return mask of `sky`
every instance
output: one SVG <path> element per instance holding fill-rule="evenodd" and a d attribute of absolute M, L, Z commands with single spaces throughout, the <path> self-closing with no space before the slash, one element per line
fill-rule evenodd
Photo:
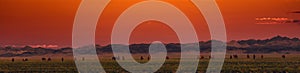
<path fill-rule="evenodd" d="M 72 28 L 77 9 L 79 7 L 81 0 L 0 0 L 0 45 L 48 45 L 57 45 L 61 47 L 71 46 L 72 40 Z M 281 24 L 255 24 L 255 18 L 259 17 L 283 17 L 291 19 L 300 19 L 300 14 L 290 13 L 291 12 L 300 10 L 300 0 L 216 0 L 224 19 L 226 30 L 228 40 L 258 39 L 263 39 L 270 38 L 277 35 L 300 38 L 300 35 L 298 29 L 300 29 L 300 25 L 295 23 Z M 165 43 L 169 43 L 178 42 L 178 38 L 173 30 L 163 22 L 155 21 L 147 21 L 140 24 L 132 33 L 130 39 L 130 43 L 149 43 L 155 41 L 161 41 Z M 127 8 L 136 3 L 143 1 L 144 0 L 112 0 L 98 19 L 102 22 L 98 22 L 96 34 L 96 44 L 105 45 L 110 43 L 111 32 L 114 24 L 119 15 Z M 181 10 L 188 17 L 195 27 L 200 42 L 201 41 L 206 41 L 211 39 L 207 25 L 201 13 L 191 1 L 187 0 L 162 0 L 172 4 Z M 185 24 L 181 25 L 185 27 Z"/>

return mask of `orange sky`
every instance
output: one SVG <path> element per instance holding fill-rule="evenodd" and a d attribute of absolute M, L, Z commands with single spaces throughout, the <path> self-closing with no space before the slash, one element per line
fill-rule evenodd
<path fill-rule="evenodd" d="M 80 0 L 0 0 L 0 45 L 24 45 L 55 44 L 61 46 L 70 46 L 72 41 L 72 30 L 73 20 L 77 9 L 80 3 Z M 300 19 L 300 14 L 295 14 L 287 13 L 296 10 L 300 10 L 299 6 L 300 2 L 299 0 L 217 0 L 224 18 L 227 30 L 228 40 L 250 39 L 251 38 L 258 39 L 262 39 L 269 38 L 273 36 L 278 35 L 293 37 L 300 37 L 297 30 L 300 29 L 299 24 L 289 24 L 267 25 L 261 25 L 255 24 L 255 17 L 285 17 L 293 19 Z M 109 44 L 110 38 L 111 30 L 116 19 L 123 11 L 131 5 L 138 2 L 143 0 L 113 0 L 107 7 L 104 11 L 100 18 L 103 22 L 99 22 L 97 27 L 96 38 L 96 43 L 101 44 Z M 133 43 L 145 43 L 158 40 L 158 41 L 169 42 L 178 42 L 176 35 L 169 27 L 160 22 L 152 21 L 148 21 L 143 23 L 138 27 L 135 30 L 132 34 L 131 41 Z M 188 0 L 163 0 L 174 5 L 184 12 L 190 19 L 194 25 L 197 32 L 200 40 L 206 40 L 210 39 L 208 28 L 206 23 L 201 14 L 193 4 Z"/>

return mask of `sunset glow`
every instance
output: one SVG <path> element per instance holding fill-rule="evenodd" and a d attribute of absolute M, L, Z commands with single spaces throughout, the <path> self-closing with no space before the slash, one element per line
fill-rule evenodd
<path fill-rule="evenodd" d="M 2 35 L 0 39 L 1 41 L 0 45 L 19 45 L 42 44 L 53 44 L 61 46 L 70 46 L 72 38 L 72 28 L 75 15 L 81 1 L 79 0 L 1 0 L 0 3 L 0 34 Z M 260 18 L 268 17 L 272 20 L 276 21 L 276 23 L 282 23 L 281 21 L 285 21 L 283 23 L 286 23 L 294 19 L 300 19 L 298 14 L 289 14 L 290 11 L 295 11 L 300 10 L 299 4 L 300 2 L 299 0 L 241 0 L 217 0 L 225 21 L 227 31 L 228 39 L 229 40 L 250 39 L 248 38 L 260 39 L 269 38 L 273 36 L 279 35 L 291 37 L 300 37 L 297 31 L 300 27 L 300 26 L 296 24 L 284 25 L 257 25 L 257 18 L 259 21 L 264 20 L 269 20 L 268 18 L 262 19 Z M 143 0 L 113 0 L 105 9 L 103 13 L 99 18 L 100 22 L 98 24 L 96 34 L 96 43 L 99 44 L 106 45 L 110 43 L 111 31 L 115 22 L 118 17 L 124 10 L 132 5 Z M 168 43 L 173 42 L 178 42 L 177 36 L 174 33 L 172 29 L 165 25 L 165 23 L 157 22 L 146 22 L 139 26 L 132 33 L 131 39 L 131 43 L 147 43 L 158 40 L 164 42 Z M 198 35 L 199 41 L 203 41 L 210 40 L 210 36 L 209 32 L 208 27 L 200 11 L 188 0 L 162 0 L 168 2 L 179 8 L 183 12 L 184 12 L 193 24 L 194 25 Z M 283 19 L 275 19 L 278 17 L 283 17 Z M 158 30 L 152 30 L 154 29 L 160 29 Z"/>

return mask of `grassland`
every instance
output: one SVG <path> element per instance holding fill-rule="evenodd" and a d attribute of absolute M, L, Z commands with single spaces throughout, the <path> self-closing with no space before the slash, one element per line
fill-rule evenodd
<path fill-rule="evenodd" d="M 298 55 L 287 55 L 286 59 L 281 58 L 281 55 L 275 55 L 269 54 L 271 55 L 264 55 L 264 56 L 263 60 L 258 54 L 256 59 L 255 60 L 251 58 L 247 59 L 245 55 L 239 55 L 239 59 L 231 59 L 227 56 L 222 69 L 222 73 L 248 73 L 252 72 L 256 73 L 280 73 L 278 72 L 284 73 L 288 72 L 289 73 L 296 73 L 300 72 L 300 56 Z M 63 62 L 61 62 L 59 58 L 55 58 L 51 61 L 47 62 L 48 61 L 40 61 L 40 59 L 36 58 L 31 59 L 27 62 L 23 62 L 17 58 L 15 62 L 10 62 L 12 61 L 8 58 L 1 58 L 0 67 L 0 73 L 53 73 L 72 73 L 77 72 L 76 66 L 73 60 L 71 59 L 67 59 Z M 113 60 L 109 58 L 100 58 L 101 62 L 101 63 L 106 71 L 110 73 L 117 73 L 121 72 L 126 73 L 127 71 L 121 68 L 118 64 L 118 63 Z M 169 73 L 175 72 L 178 66 L 180 58 L 172 57 L 166 61 L 163 66 L 156 72 Z M 205 56 L 206 58 L 200 60 L 198 68 L 198 72 L 200 73 L 205 72 L 209 62 L 209 60 L 207 56 Z M 139 62 L 143 63 L 147 62 L 147 60 L 136 60 Z"/>

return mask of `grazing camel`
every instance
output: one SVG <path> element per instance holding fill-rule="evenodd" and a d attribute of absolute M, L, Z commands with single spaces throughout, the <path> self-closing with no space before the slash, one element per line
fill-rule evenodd
<path fill-rule="evenodd" d="M 26 62 L 29 60 L 26 58 L 25 58 L 21 61 Z"/>
<path fill-rule="evenodd" d="M 238 55 L 234 55 L 232 56 L 236 59 L 238 59 Z"/>
<path fill-rule="evenodd" d="M 166 58 L 167 60 L 170 59 L 168 56 Z"/>
<path fill-rule="evenodd" d="M 13 57 L 11 61 L 14 62 L 15 61 Z"/>
<path fill-rule="evenodd" d="M 62 56 L 61 61 L 64 62 L 64 58 Z"/>
<path fill-rule="evenodd" d="M 150 60 L 150 56 L 149 57 L 148 55 L 147 60 Z"/>
<path fill-rule="evenodd" d="M 201 56 L 200 59 L 204 59 L 204 56 Z"/>
<path fill-rule="evenodd" d="M 122 60 L 125 60 L 125 58 L 126 57 L 122 56 Z"/>
<path fill-rule="evenodd" d="M 140 60 L 144 60 L 144 57 L 142 56 L 141 55 Z"/>
<path fill-rule="evenodd" d="M 287 57 L 284 55 L 282 55 L 282 58 L 285 59 Z"/>
<path fill-rule="evenodd" d="M 118 56 L 115 58 L 118 60 L 120 60 L 120 57 Z"/>
<path fill-rule="evenodd" d="M 247 56 L 248 60 L 250 57 L 250 55 L 248 53 Z"/>
<path fill-rule="evenodd" d="M 82 61 L 86 60 L 84 59 L 86 58 L 82 57 Z"/>
<path fill-rule="evenodd" d="M 42 61 L 46 61 L 46 58 L 42 58 Z"/>
<path fill-rule="evenodd" d="M 48 58 L 47 61 L 51 61 L 51 58 Z"/>
<path fill-rule="evenodd" d="M 112 57 L 112 60 L 116 60 L 116 57 Z"/>

